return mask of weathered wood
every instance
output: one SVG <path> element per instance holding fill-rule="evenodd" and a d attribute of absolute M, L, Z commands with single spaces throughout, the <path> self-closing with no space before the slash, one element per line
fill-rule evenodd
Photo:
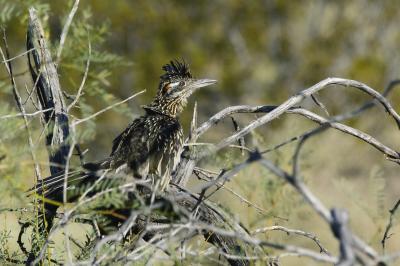
<path fill-rule="evenodd" d="M 29 8 L 29 22 L 27 32 L 27 41 L 28 61 L 29 68 L 34 84 L 34 90 L 39 100 L 43 118 L 42 121 L 43 126 L 46 130 L 46 146 L 48 151 L 50 170 L 51 174 L 53 175 L 64 170 L 70 148 L 68 143 L 69 129 L 68 117 L 58 76 L 56 67 L 52 59 L 50 51 L 46 43 L 44 32 L 42 26 L 34 8 Z M 57 212 L 57 207 L 46 203 L 39 207 L 38 214 L 40 219 L 39 226 L 36 230 L 42 235 L 47 235 L 53 223 L 54 218 Z M 40 249 L 40 243 L 35 242 L 25 264 L 30 265 L 35 259 L 37 250 Z"/>
<path fill-rule="evenodd" d="M 29 54 L 28 59 L 30 72 L 32 77 L 42 110 L 51 109 L 43 113 L 43 126 L 47 128 L 46 137 L 46 143 L 49 155 L 50 169 L 51 174 L 55 174 L 63 170 L 65 165 L 68 153 L 70 148 L 68 143 L 69 131 L 68 117 L 58 76 L 56 67 L 54 63 L 49 49 L 46 43 L 43 29 L 34 8 L 29 8 L 29 22 L 27 34 L 27 51 L 32 50 Z"/>

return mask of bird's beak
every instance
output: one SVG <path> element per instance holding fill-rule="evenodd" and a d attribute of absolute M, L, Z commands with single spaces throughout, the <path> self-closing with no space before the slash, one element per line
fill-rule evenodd
<path fill-rule="evenodd" d="M 217 81 L 218 80 L 208 79 L 197 79 L 192 81 L 192 84 L 190 84 L 190 90 L 193 91 L 199 88 L 211 85 L 216 83 Z"/>

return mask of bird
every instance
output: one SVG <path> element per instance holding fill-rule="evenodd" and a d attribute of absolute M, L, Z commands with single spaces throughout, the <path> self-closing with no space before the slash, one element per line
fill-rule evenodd
<path fill-rule="evenodd" d="M 184 60 L 172 60 L 162 67 L 163 73 L 160 77 L 157 93 L 150 104 L 142 106 L 145 114 L 134 120 L 113 140 L 111 152 L 109 156 L 102 160 L 97 162 L 84 164 L 81 169 L 68 171 L 68 189 L 72 189 L 78 185 L 94 181 L 100 177 L 95 173 L 101 170 L 113 171 L 117 173 L 123 172 L 134 178 L 148 180 L 155 189 L 163 192 L 167 190 L 173 173 L 178 165 L 183 148 L 184 137 L 182 128 L 179 120 L 179 116 L 187 105 L 188 99 L 197 89 L 217 83 L 215 79 L 197 79 L 192 76 L 189 66 Z M 63 195 L 65 172 L 63 171 L 40 181 L 29 191 L 53 200 L 61 200 Z"/>

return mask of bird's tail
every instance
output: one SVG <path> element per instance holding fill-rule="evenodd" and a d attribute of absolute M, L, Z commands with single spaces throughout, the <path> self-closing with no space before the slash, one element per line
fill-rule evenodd
<path fill-rule="evenodd" d="M 61 171 L 56 174 L 52 175 L 41 180 L 33 187 L 27 191 L 28 195 L 36 194 L 47 199 L 55 201 L 62 199 L 64 190 L 64 184 L 66 183 L 67 187 L 67 191 L 71 191 L 77 187 L 95 180 L 98 175 L 97 171 L 107 169 L 109 166 L 109 161 L 110 160 L 106 159 L 98 162 L 86 164 L 79 168 L 75 169 L 69 169 L 69 171 Z"/>

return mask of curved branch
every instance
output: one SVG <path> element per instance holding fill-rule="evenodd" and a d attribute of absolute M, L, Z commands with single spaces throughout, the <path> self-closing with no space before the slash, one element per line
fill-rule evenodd
<path fill-rule="evenodd" d="M 201 125 L 195 132 L 199 135 L 203 134 L 206 131 L 213 125 L 219 122 L 223 118 L 234 113 L 245 112 L 249 112 L 253 113 L 258 112 L 268 112 L 268 113 L 249 124 L 241 130 L 220 142 L 213 147 L 213 151 L 215 152 L 237 141 L 251 131 L 262 125 L 263 125 L 279 117 L 287 111 L 299 104 L 306 98 L 319 91 L 332 85 L 339 85 L 348 88 L 356 88 L 371 96 L 384 106 L 386 110 L 393 118 L 398 126 L 400 128 L 400 117 L 386 98 L 381 94 L 363 83 L 353 80 L 338 78 L 328 78 L 311 87 L 296 94 L 277 107 L 269 106 L 261 106 L 251 107 L 241 106 L 229 107 L 223 110 L 212 117 L 206 122 Z M 206 156 L 206 154 L 202 154 L 200 157 Z"/>

